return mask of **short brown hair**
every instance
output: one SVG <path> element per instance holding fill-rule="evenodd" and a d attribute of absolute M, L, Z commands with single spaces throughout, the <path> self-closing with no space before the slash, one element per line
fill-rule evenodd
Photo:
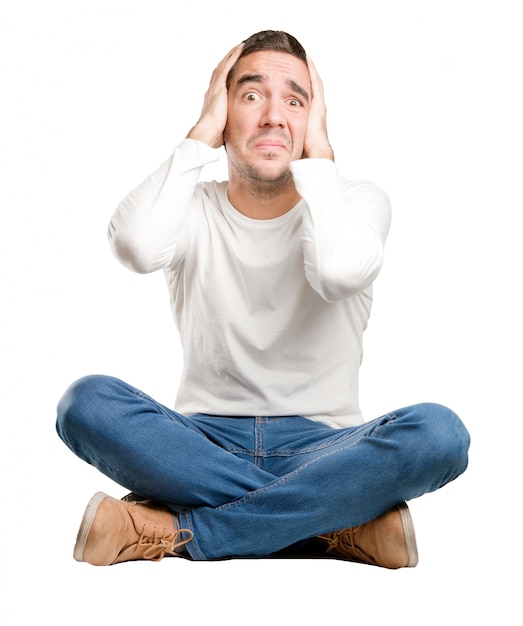
<path fill-rule="evenodd" d="M 245 40 L 243 49 L 238 60 L 247 55 L 256 52 L 266 50 L 273 50 L 286 52 L 302 60 L 307 64 L 307 56 L 304 48 L 295 37 L 283 31 L 265 30 L 252 35 Z M 228 73 L 226 84 L 228 89 L 237 67 L 237 62 Z"/>

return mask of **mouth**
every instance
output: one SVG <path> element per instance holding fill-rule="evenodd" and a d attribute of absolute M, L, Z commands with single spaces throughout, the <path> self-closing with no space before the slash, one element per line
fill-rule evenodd
<path fill-rule="evenodd" d="M 282 142 L 278 141 L 260 140 L 262 141 L 255 143 L 255 148 L 262 150 L 285 150 L 286 146 Z"/>
<path fill-rule="evenodd" d="M 255 149 L 260 150 L 269 150 L 271 151 L 288 150 L 289 142 L 285 139 L 280 137 L 268 136 L 261 135 L 254 139 L 252 143 Z"/>

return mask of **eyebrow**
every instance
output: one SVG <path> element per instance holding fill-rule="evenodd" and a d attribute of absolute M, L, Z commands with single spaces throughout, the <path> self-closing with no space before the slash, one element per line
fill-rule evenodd
<path fill-rule="evenodd" d="M 287 82 L 292 88 L 294 90 L 300 95 L 308 102 L 309 100 L 309 96 L 308 92 L 297 83 L 296 82 L 292 80 L 288 80 Z"/>
<path fill-rule="evenodd" d="M 252 82 L 256 83 L 260 83 L 265 80 L 265 76 L 258 74 L 247 74 L 240 77 L 237 81 L 237 86 L 241 86 L 243 84 Z M 295 92 L 301 96 L 308 102 L 309 100 L 309 95 L 307 91 L 292 79 L 288 79 L 286 82 Z"/>

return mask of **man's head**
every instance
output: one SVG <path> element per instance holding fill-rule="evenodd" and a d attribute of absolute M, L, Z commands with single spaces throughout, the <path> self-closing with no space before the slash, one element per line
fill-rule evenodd
<path fill-rule="evenodd" d="M 274 50 L 288 53 L 300 59 L 307 64 L 307 58 L 306 51 L 296 38 L 289 34 L 283 31 L 265 30 L 254 34 L 249 37 L 243 42 L 244 46 L 237 62 L 231 69 L 227 77 L 227 88 L 229 88 L 232 78 L 236 71 L 240 60 L 249 54 L 260 51 L 269 50 Z"/>
<path fill-rule="evenodd" d="M 302 158 L 312 95 L 311 82 L 305 50 L 294 37 L 279 31 L 264 31 L 247 38 L 240 56 L 227 76 L 228 96 L 227 122 L 224 133 L 225 146 L 228 154 L 230 180 L 232 184 L 252 185 L 261 193 L 279 193 L 293 185 L 289 167 L 290 162 Z"/>

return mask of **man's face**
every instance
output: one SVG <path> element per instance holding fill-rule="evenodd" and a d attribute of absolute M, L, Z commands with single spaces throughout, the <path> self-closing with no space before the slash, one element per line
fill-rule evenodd
<path fill-rule="evenodd" d="M 239 60 L 228 91 L 228 116 L 224 135 L 231 181 L 237 177 L 263 183 L 278 181 L 290 176 L 289 163 L 302 157 L 311 97 L 311 83 L 308 68 L 303 61 L 288 53 L 270 50 L 251 53 Z"/>

